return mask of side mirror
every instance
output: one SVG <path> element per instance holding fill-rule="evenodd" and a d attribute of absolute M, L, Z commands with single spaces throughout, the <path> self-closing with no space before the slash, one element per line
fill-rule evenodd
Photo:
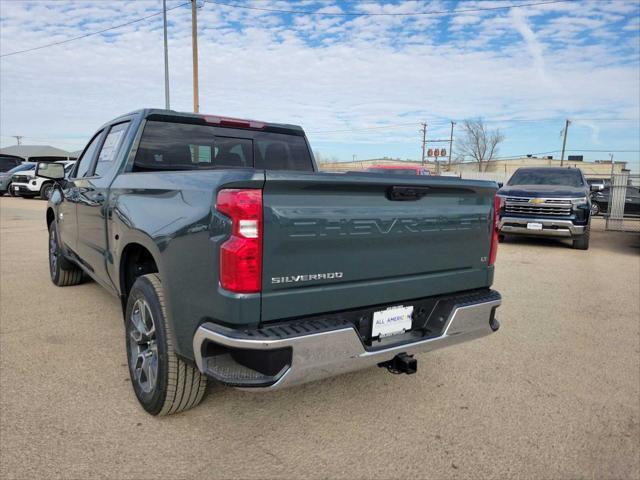
<path fill-rule="evenodd" d="M 58 163 L 40 162 L 36 168 L 36 176 L 37 176 L 53 180 L 60 180 L 64 179 L 65 173 L 63 164 Z"/>

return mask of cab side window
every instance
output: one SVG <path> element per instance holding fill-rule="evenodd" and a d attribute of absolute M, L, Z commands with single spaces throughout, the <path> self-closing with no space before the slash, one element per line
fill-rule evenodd
<path fill-rule="evenodd" d="M 129 122 L 124 122 L 119 124 L 112 126 L 108 134 L 105 139 L 98 157 L 94 174 L 97 176 L 102 176 L 110 172 L 115 164 L 115 160 L 129 125 Z"/>
<path fill-rule="evenodd" d="M 75 178 L 80 178 L 85 177 L 88 173 L 99 144 L 99 140 L 101 137 L 102 131 L 96 134 L 86 148 L 80 159 L 78 160 L 78 164 L 75 175 L 72 176 Z"/>

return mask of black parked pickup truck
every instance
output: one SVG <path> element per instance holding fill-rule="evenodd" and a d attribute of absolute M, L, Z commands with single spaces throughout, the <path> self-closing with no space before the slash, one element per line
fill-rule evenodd
<path fill-rule="evenodd" d="M 581 171 L 575 168 L 541 167 L 537 168 L 521 168 L 516 171 L 505 185 L 497 193 L 500 208 L 498 227 L 501 241 L 508 235 L 548 236 L 572 239 L 573 248 L 585 250 L 589 249 L 590 229 L 590 188 Z"/>
<path fill-rule="evenodd" d="M 366 173 L 336 174 L 318 173 L 305 135 L 301 127 L 161 110 L 142 110 L 117 118 L 101 127 L 85 148 L 69 179 L 64 179 L 61 164 L 39 164 L 38 174 L 57 181 L 45 216 L 49 230 L 49 258 L 51 279 L 58 286 L 75 285 L 88 275 L 119 298 L 123 308 L 129 369 L 134 391 L 142 406 L 151 414 L 168 414 L 194 407 L 203 398 L 208 378 L 233 387 L 272 390 L 379 364 L 394 372 L 414 373 L 417 364 L 413 355 L 488 335 L 499 328 L 495 312 L 502 298 L 491 289 L 497 245 L 495 183 L 442 177 Z"/>

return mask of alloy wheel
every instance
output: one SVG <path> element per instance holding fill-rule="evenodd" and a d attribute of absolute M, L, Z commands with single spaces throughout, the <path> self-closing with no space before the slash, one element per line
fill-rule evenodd
<path fill-rule="evenodd" d="M 129 331 L 129 344 L 130 366 L 132 370 L 133 378 L 143 392 L 148 393 L 152 392 L 155 388 L 157 382 L 158 370 L 158 355 L 155 322 L 148 304 L 144 299 L 140 298 L 135 303 L 131 312 Z"/>

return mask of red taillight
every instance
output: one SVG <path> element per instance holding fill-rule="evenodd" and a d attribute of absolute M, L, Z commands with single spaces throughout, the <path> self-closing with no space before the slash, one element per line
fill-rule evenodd
<path fill-rule="evenodd" d="M 218 192 L 216 209 L 232 219 L 232 230 L 230 238 L 220 246 L 220 283 L 223 288 L 230 291 L 240 293 L 256 293 L 261 291 L 262 257 L 262 233 L 263 229 L 262 210 L 262 191 L 255 189 L 225 189 Z"/>
<path fill-rule="evenodd" d="M 499 235 L 498 228 L 499 212 L 502 205 L 502 198 L 496 195 L 494 198 L 494 206 L 492 228 L 491 243 L 488 264 L 490 266 L 494 265 L 495 261 L 496 261 L 498 245 L 499 241 L 498 236 Z"/>

